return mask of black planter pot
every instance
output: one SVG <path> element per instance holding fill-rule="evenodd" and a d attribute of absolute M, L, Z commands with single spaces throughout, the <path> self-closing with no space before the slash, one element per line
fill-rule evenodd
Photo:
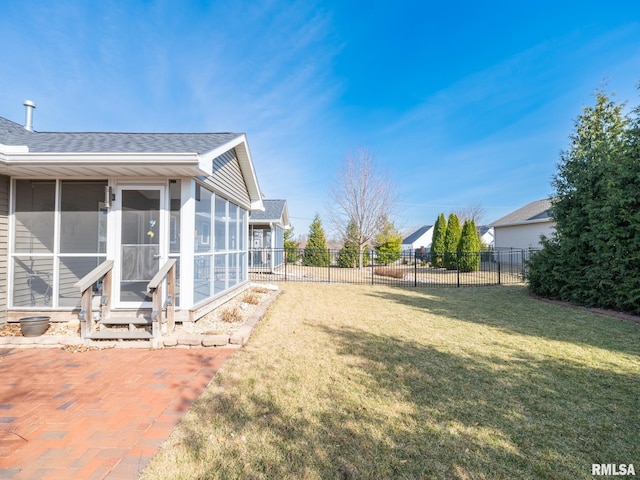
<path fill-rule="evenodd" d="M 45 333 L 49 327 L 50 323 L 50 317 L 46 316 L 37 316 L 35 317 L 25 317 L 20 319 L 20 324 L 22 335 L 26 337 L 32 337 L 39 336 Z"/>

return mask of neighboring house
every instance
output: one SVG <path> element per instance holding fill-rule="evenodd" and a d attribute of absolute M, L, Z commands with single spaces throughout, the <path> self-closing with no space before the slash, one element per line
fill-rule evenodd
<path fill-rule="evenodd" d="M 252 271 L 260 271 L 273 272 L 284 264 L 284 232 L 290 228 L 288 210 L 286 200 L 271 200 L 263 199 L 264 211 L 255 211 L 250 214 L 249 221 L 250 254 L 249 267 Z"/>
<path fill-rule="evenodd" d="M 495 240 L 494 235 L 494 228 L 490 226 L 481 226 L 477 227 L 480 240 L 481 244 L 489 248 L 494 248 L 495 245 L 494 240 Z"/>
<path fill-rule="evenodd" d="M 109 275 L 111 285 L 108 300 L 110 311 L 151 311 L 151 299 L 146 289 L 149 281 L 169 259 L 177 259 L 177 292 L 172 301 L 176 308 L 176 321 L 194 321 L 222 302 L 248 287 L 248 226 L 249 212 L 262 210 L 263 203 L 246 136 L 239 133 L 93 133 L 33 132 L 31 120 L 33 104 L 26 102 L 28 116 L 25 127 L 0 116 L 0 235 L 4 241 L 0 246 L 0 310 L 9 320 L 29 315 L 48 315 L 71 319 L 80 308 L 80 293 L 76 282 L 105 262 L 114 264 Z"/>
<path fill-rule="evenodd" d="M 541 248 L 540 239 L 540 235 L 551 236 L 555 227 L 555 223 L 550 216 L 552 205 L 550 198 L 532 202 L 513 212 L 493 222 L 491 225 L 494 229 L 495 243 L 496 250 L 513 248 L 520 249 Z"/>
<path fill-rule="evenodd" d="M 425 225 L 415 231 L 402 240 L 402 246 L 401 244 L 402 251 L 410 251 L 412 254 L 417 249 L 423 248 L 423 249 L 427 250 L 431 247 L 434 226 L 430 225 Z"/>

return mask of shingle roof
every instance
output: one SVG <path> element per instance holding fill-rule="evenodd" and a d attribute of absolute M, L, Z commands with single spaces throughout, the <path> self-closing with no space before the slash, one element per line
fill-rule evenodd
<path fill-rule="evenodd" d="M 0 143 L 7 145 L 27 145 L 30 152 L 53 153 L 154 153 L 194 153 L 203 154 L 211 151 L 218 147 L 227 143 L 241 135 L 237 133 L 138 133 L 94 132 L 38 132 L 26 130 L 23 126 L 0 117 Z"/>
<path fill-rule="evenodd" d="M 426 225 L 421 227 L 413 233 L 408 236 L 404 239 L 403 238 L 402 244 L 412 244 L 421 237 L 430 229 L 432 228 L 432 225 Z"/>
<path fill-rule="evenodd" d="M 520 224 L 537 221 L 551 220 L 550 213 L 552 205 L 551 199 L 544 199 L 542 200 L 534 201 L 514 211 L 492 223 L 491 226 L 502 226 Z"/>
<path fill-rule="evenodd" d="M 276 221 L 281 219 L 283 215 L 286 204 L 286 200 L 271 200 L 263 199 L 264 211 L 255 211 L 250 214 L 250 221 Z"/>

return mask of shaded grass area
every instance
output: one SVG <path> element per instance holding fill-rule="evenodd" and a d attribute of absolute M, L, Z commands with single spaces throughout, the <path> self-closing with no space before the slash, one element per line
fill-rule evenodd
<path fill-rule="evenodd" d="M 497 479 L 530 478 L 570 479 L 591 478 L 591 463 L 640 463 L 638 432 L 640 425 L 640 334 L 638 325 L 537 301 L 527 296 L 525 288 L 518 286 L 441 290 L 359 286 L 290 284 L 251 338 L 250 344 L 231 358 L 143 474 L 143 478 L 225 479 L 246 478 L 370 479 L 393 478 Z"/>

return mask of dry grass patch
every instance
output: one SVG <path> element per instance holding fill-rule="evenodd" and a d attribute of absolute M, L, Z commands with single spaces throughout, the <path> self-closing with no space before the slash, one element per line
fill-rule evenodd
<path fill-rule="evenodd" d="M 234 306 L 232 307 L 223 308 L 220 312 L 220 317 L 221 321 L 228 323 L 234 323 L 243 321 L 243 316 L 241 311 L 239 307 Z"/>
<path fill-rule="evenodd" d="M 591 463 L 637 463 L 638 408 L 638 379 L 640 375 L 640 337 L 637 325 L 537 301 L 529 297 L 523 287 L 498 287 L 455 289 L 408 289 L 342 285 L 290 284 L 257 328 L 248 346 L 235 354 L 193 406 L 143 474 L 143 479 L 264 479 L 423 478 L 480 479 L 591 479 Z"/>
<path fill-rule="evenodd" d="M 243 294 L 242 301 L 248 304 L 255 305 L 259 304 L 260 300 L 259 296 L 258 296 L 256 291 L 253 289 L 249 290 L 248 290 Z"/>

